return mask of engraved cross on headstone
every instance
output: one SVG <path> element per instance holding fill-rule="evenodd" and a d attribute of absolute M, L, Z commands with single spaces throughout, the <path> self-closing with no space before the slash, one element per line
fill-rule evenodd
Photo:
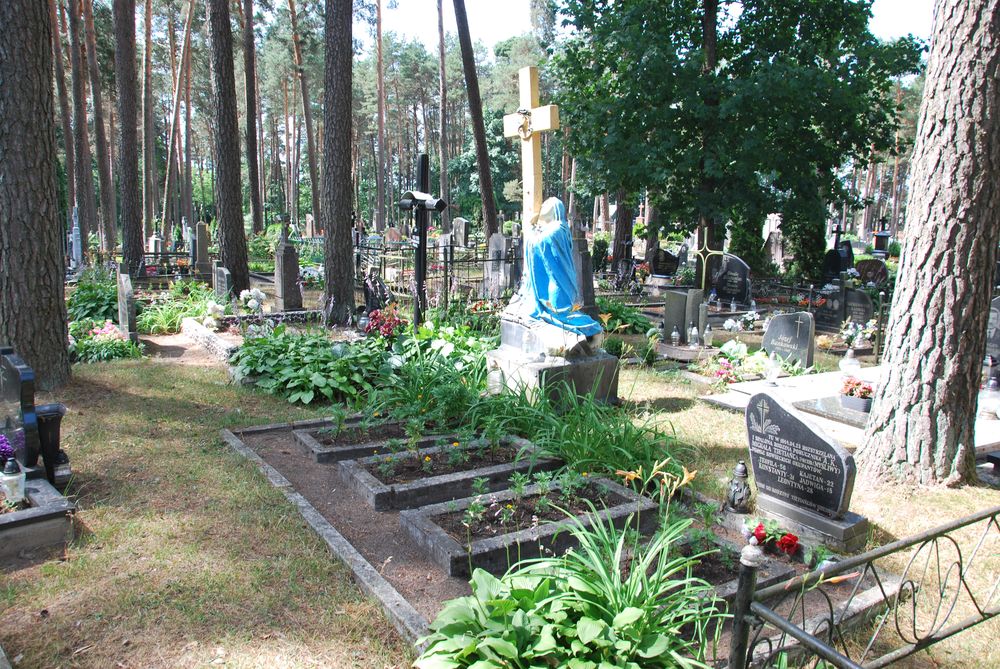
<path fill-rule="evenodd" d="M 801 312 L 796 319 L 796 337 L 799 338 L 800 334 L 801 325 L 807 322 L 803 320 Z"/>
<path fill-rule="evenodd" d="M 510 138 L 517 137 L 521 138 L 521 150 L 523 186 L 522 221 L 527 225 L 540 210 L 543 199 L 542 180 L 541 145 L 540 133 L 559 129 L 559 114 L 557 105 L 539 106 L 539 83 L 537 67 L 526 67 L 519 70 L 519 102 L 520 108 L 516 113 L 503 116 L 504 136 Z"/>

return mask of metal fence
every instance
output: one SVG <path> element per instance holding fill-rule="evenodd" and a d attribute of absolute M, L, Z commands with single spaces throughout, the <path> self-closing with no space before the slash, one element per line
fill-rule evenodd
<path fill-rule="evenodd" d="M 746 554 L 741 562 L 739 587 L 734 604 L 728 669 L 835 667 L 842 669 L 877 669 L 889 665 L 1000 614 L 1000 572 L 994 563 L 1000 553 L 1000 505 L 840 562 L 822 572 L 815 572 L 753 592 L 757 569 Z"/>

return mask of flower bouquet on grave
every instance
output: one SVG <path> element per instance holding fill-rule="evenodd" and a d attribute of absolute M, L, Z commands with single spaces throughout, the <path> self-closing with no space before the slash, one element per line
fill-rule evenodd
<path fill-rule="evenodd" d="M 744 538 L 749 541 L 751 537 L 756 539 L 757 543 L 762 549 L 781 552 L 793 560 L 802 548 L 797 536 L 789 532 L 782 530 L 776 521 L 770 520 L 758 521 L 755 526 L 752 521 L 747 520 L 741 529 Z"/>
<path fill-rule="evenodd" d="M 844 382 L 841 391 L 841 405 L 846 408 L 865 413 L 870 412 L 873 401 L 874 389 L 872 384 L 864 382 L 855 377 L 848 377 Z"/>

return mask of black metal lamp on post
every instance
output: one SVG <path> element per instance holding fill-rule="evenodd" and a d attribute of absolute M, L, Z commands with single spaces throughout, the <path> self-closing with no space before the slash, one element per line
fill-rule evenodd
<path fill-rule="evenodd" d="M 419 154 L 417 164 L 418 190 L 405 192 L 398 204 L 401 210 L 414 212 L 414 223 L 417 228 L 418 243 L 415 261 L 415 274 L 416 294 L 414 298 L 414 329 L 418 328 L 423 319 L 423 314 L 426 307 L 426 292 L 425 288 L 427 264 L 427 230 L 430 220 L 431 212 L 442 212 L 448 205 L 443 199 L 433 197 L 427 193 L 430 184 L 429 159 L 427 154 Z"/>

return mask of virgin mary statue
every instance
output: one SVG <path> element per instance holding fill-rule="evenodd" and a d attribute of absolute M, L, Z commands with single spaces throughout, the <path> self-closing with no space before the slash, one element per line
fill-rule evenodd
<path fill-rule="evenodd" d="M 603 332 L 601 325 L 582 311 L 573 256 L 572 241 L 564 204 L 554 196 L 544 202 L 539 212 L 524 228 L 524 273 L 519 290 L 507 309 L 507 313 L 524 321 L 538 321 L 561 329 L 579 337 L 590 338 Z"/>

